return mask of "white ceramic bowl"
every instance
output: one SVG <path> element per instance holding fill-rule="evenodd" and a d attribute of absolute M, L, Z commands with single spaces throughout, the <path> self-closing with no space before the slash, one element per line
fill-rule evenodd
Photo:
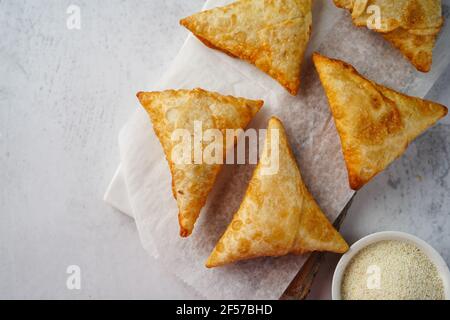
<path fill-rule="evenodd" d="M 371 234 L 361 239 L 352 245 L 347 253 L 342 256 L 335 270 L 332 282 L 332 300 L 341 300 L 341 286 L 343 275 L 348 264 L 359 251 L 367 246 L 380 241 L 389 240 L 407 241 L 419 247 L 436 266 L 438 272 L 442 279 L 444 287 L 445 297 L 446 300 L 450 300 L 450 272 L 448 267 L 443 259 L 437 251 L 424 241 L 417 237 L 403 232 L 388 231 Z"/>

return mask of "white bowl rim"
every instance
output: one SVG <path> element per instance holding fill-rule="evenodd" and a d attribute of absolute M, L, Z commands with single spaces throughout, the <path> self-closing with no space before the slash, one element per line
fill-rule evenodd
<path fill-rule="evenodd" d="M 348 264 L 358 252 L 369 245 L 382 241 L 389 240 L 393 240 L 406 241 L 414 244 L 421 249 L 426 255 L 436 266 L 438 273 L 441 277 L 443 282 L 445 299 L 450 301 L 450 272 L 446 263 L 440 254 L 430 245 L 423 240 L 413 235 L 404 232 L 394 231 L 384 231 L 371 234 L 364 237 L 359 240 L 352 245 L 347 253 L 344 254 L 339 261 L 335 269 L 332 281 L 332 300 L 341 300 L 341 286 L 343 275 Z"/>

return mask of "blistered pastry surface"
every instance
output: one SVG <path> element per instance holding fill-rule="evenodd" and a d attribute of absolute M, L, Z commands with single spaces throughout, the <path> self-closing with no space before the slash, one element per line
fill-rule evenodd
<path fill-rule="evenodd" d="M 409 143 L 448 113 L 444 106 L 428 101 L 407 96 L 375 83 L 363 77 L 351 66 L 341 61 L 331 59 L 315 54 L 314 61 L 325 89 L 341 140 L 344 155 L 352 188 L 359 189 L 373 177 L 384 169 L 397 158 L 403 154 Z"/>
<path fill-rule="evenodd" d="M 224 7 L 217 8 L 196 14 L 181 20 L 181 24 L 190 30 L 201 40 L 210 47 L 217 49 L 236 57 L 249 61 L 281 83 L 291 94 L 296 94 L 300 85 L 300 72 L 305 50 L 310 37 L 312 21 L 311 0 L 241 0 Z"/>
<path fill-rule="evenodd" d="M 437 36 L 443 25 L 442 9 L 440 0 L 334 0 L 335 4 L 339 7 L 347 9 L 352 13 L 352 18 L 355 25 L 360 26 L 368 26 L 369 21 L 374 21 L 373 17 L 375 12 L 372 8 L 377 8 L 379 15 L 379 24 L 370 23 L 370 28 L 382 34 L 384 38 L 401 51 L 404 55 L 419 71 L 426 72 L 430 71 L 432 64 L 433 50 Z"/>
<path fill-rule="evenodd" d="M 232 129 L 245 128 L 250 121 L 262 106 L 263 102 L 222 95 L 200 89 L 192 90 L 169 90 L 162 92 L 155 92 L 139 93 L 139 98 L 141 103 L 150 115 L 154 130 L 161 142 L 172 174 L 172 190 L 179 208 L 180 235 L 187 236 L 191 234 L 201 209 L 205 204 L 207 197 L 213 186 L 222 164 L 209 164 L 200 159 L 202 163 L 194 164 L 194 157 L 185 163 L 172 160 L 174 148 L 180 141 L 172 139 L 173 132 L 178 129 L 185 129 L 194 137 L 195 122 L 201 124 L 202 133 L 209 129 L 219 129 L 226 138 L 225 129 Z M 191 155 L 194 156 L 194 144 L 190 143 Z M 202 151 L 210 143 L 204 142 L 202 146 Z M 226 142 L 221 144 L 225 155 Z"/>
<path fill-rule="evenodd" d="M 303 181 L 295 158 L 290 148 L 284 128 L 280 120 L 272 117 L 269 122 L 268 131 L 262 156 L 250 182 L 243 201 L 230 224 L 213 251 L 207 262 L 208 268 L 252 258 L 266 256 L 281 256 L 290 253 L 295 253 L 299 254 L 314 251 L 325 250 L 343 253 L 349 248 L 339 234 L 331 225 L 307 189 Z"/>

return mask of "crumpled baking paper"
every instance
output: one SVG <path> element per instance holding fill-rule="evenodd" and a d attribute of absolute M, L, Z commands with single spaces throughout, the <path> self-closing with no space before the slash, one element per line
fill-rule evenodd
<path fill-rule="evenodd" d="M 231 95 L 264 100 L 266 104 L 249 126 L 253 128 L 265 128 L 269 117 L 275 115 L 282 120 L 286 128 L 290 143 L 297 159 L 305 182 L 323 210 L 333 222 L 354 193 L 349 188 L 340 143 L 325 95 L 311 60 L 311 52 L 316 51 L 328 56 L 341 59 L 355 66 L 361 73 L 374 81 L 411 95 L 423 96 L 427 93 L 449 62 L 449 27 L 445 25 L 435 51 L 433 69 L 428 75 L 417 72 L 403 56 L 379 35 L 364 28 L 354 27 L 348 13 L 335 7 L 332 1 L 315 1 L 313 35 L 305 59 L 300 92 L 297 97 L 292 97 L 275 81 L 251 65 L 206 47 L 190 34 L 170 69 L 157 87 L 141 88 L 146 91 L 200 87 L 209 90 Z M 210 270 L 204 267 L 205 260 L 226 228 L 242 199 L 255 165 L 225 165 L 190 238 L 180 239 L 177 217 L 178 210 L 172 195 L 170 172 L 161 147 L 153 131 L 148 117 L 144 109 L 139 109 L 122 130 L 119 137 L 121 165 L 105 197 L 106 201 L 135 218 L 143 246 L 168 270 L 195 290 L 198 296 L 210 299 L 277 299 L 304 263 L 306 256 L 288 256 L 277 258 L 260 258 Z M 206 3 L 205 8 L 217 7 L 231 1 L 211 0 Z"/>

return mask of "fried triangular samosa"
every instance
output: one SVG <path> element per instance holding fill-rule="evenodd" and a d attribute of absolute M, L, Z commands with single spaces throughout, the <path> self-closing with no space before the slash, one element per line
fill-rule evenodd
<path fill-rule="evenodd" d="M 326 93 L 341 141 L 351 188 L 355 190 L 359 189 L 372 178 L 383 170 L 397 158 L 403 154 L 409 143 L 447 114 L 447 108 L 439 104 L 402 94 L 362 77 L 351 65 L 341 61 L 328 58 L 315 53 L 313 59 Z"/>
<path fill-rule="evenodd" d="M 290 253 L 299 254 L 315 251 L 328 251 L 342 253 L 348 250 L 348 244 L 333 227 L 310 194 L 302 180 L 301 175 L 294 156 L 289 146 L 284 128 L 280 120 L 274 118 L 270 119 L 263 153 L 250 182 L 243 201 L 224 234 L 219 241 L 207 261 L 206 266 L 210 268 L 227 264 L 241 260 L 265 256 L 282 256 Z"/>
<path fill-rule="evenodd" d="M 300 73 L 305 51 L 310 38 L 312 21 L 311 0 L 280 0 L 276 1 L 258 0 L 240 0 L 227 6 L 201 12 L 181 20 L 180 23 L 188 29 L 205 44 L 210 47 L 247 61 L 251 63 L 275 79 L 293 95 L 297 95 L 300 84 Z"/>
<path fill-rule="evenodd" d="M 432 53 L 437 36 L 443 25 L 442 9 L 440 0 L 334 0 L 336 6 L 347 9 L 352 13 L 352 18 L 355 25 L 360 26 L 365 26 L 378 32 L 404 54 L 404 55 L 419 71 L 426 72 L 430 71 L 432 63 Z M 379 10 L 379 21 L 376 20 L 376 10 Z"/>
<path fill-rule="evenodd" d="M 414 34 L 404 29 L 399 28 L 397 30 L 381 35 L 398 49 L 402 52 L 405 57 L 414 65 L 416 69 L 422 72 L 428 72 L 431 70 L 433 55 L 433 49 L 435 45 L 437 34 L 418 34 Z"/>
<path fill-rule="evenodd" d="M 193 90 L 169 90 L 161 92 L 141 92 L 137 94 L 139 100 L 150 116 L 154 130 L 162 145 L 172 174 L 172 190 L 179 209 L 180 236 L 186 237 L 191 234 L 195 223 L 220 170 L 226 153 L 226 141 L 219 141 L 213 138 L 211 143 L 205 141 L 207 130 L 214 129 L 219 130 L 224 140 L 226 139 L 226 129 L 244 129 L 263 105 L 263 101 L 259 101 L 220 95 L 220 94 L 199 89 Z M 203 152 L 209 147 L 216 147 L 212 143 L 218 143 L 217 147 L 223 150 L 219 161 L 207 161 Z M 206 134 L 196 149 L 194 141 L 196 136 Z M 188 138 L 182 144 L 180 135 L 187 131 Z"/>

